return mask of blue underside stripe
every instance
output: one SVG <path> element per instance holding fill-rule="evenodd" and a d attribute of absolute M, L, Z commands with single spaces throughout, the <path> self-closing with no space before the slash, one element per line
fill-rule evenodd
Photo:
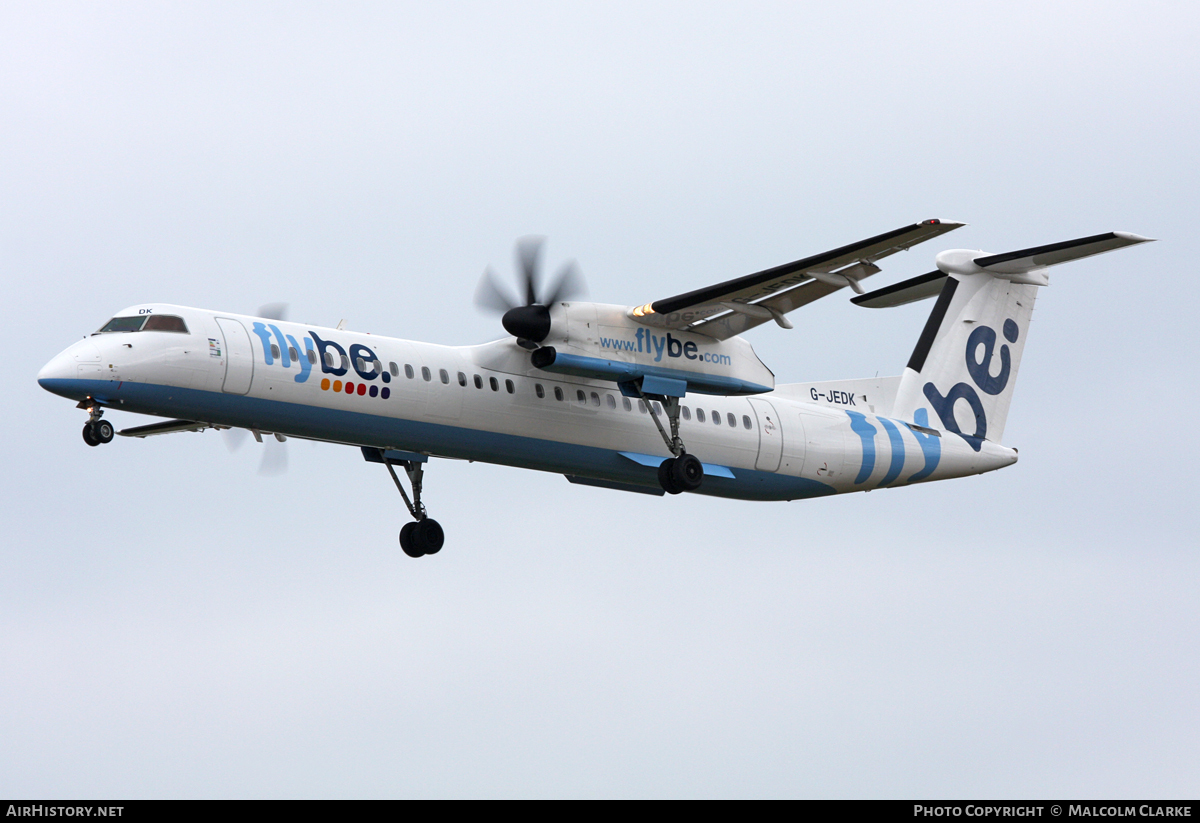
<path fill-rule="evenodd" d="M 121 410 L 275 432 L 298 437 L 459 458 L 634 485 L 657 487 L 657 470 L 622 457 L 619 451 L 462 427 L 199 390 L 129 382 L 74 380 L 43 380 L 38 382 L 50 392 L 76 400 L 91 397 Z M 813 480 L 739 468 L 737 477 L 708 476 L 698 493 L 739 499 L 788 500 L 836 494 L 834 488 Z"/>

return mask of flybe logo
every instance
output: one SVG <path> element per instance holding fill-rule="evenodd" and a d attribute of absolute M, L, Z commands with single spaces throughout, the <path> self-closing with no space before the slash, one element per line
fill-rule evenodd
<path fill-rule="evenodd" d="M 389 399 L 391 389 L 369 384 L 378 379 L 387 384 L 392 378 L 369 347 L 359 344 L 351 344 L 348 350 L 337 342 L 322 339 L 312 330 L 303 339 L 303 346 L 293 335 L 284 335 L 276 325 L 253 322 L 253 333 L 261 339 L 265 364 L 272 367 L 277 359 L 282 367 L 290 369 L 294 361 L 300 370 L 293 379 L 298 383 L 308 382 L 315 365 L 319 365 L 323 374 L 331 375 L 336 379 L 322 378 L 320 389 Z M 348 375 L 353 370 L 359 381 L 338 379 Z M 310 359 L 309 352 L 313 353 L 315 364 Z"/>
<path fill-rule="evenodd" d="M 1002 343 L 999 349 L 1000 369 L 996 376 L 991 375 L 991 366 L 996 347 L 997 337 L 995 330 L 988 326 L 982 325 L 973 330 L 968 338 L 965 352 L 966 368 L 974 385 L 963 382 L 957 383 L 943 396 L 931 381 L 923 385 L 923 392 L 941 421 L 943 429 L 962 435 L 975 451 L 979 451 L 988 429 L 986 412 L 977 390 L 992 396 L 999 395 L 1007 386 L 1011 373 L 1011 354 L 1009 345 Z M 965 400 L 970 408 L 975 420 L 975 432 L 969 435 L 962 432 L 954 414 L 954 406 L 958 400 Z M 1011 344 L 1015 344 L 1019 336 L 1018 324 L 1010 318 L 1003 322 L 1003 337 Z"/>
<path fill-rule="evenodd" d="M 654 335 L 649 329 L 639 328 L 633 341 L 623 337 L 600 335 L 599 340 L 602 349 L 638 354 L 650 354 L 655 362 L 661 362 L 664 356 L 720 365 L 731 365 L 730 355 L 700 351 L 698 345 L 691 341 L 681 341 L 668 332 L 665 336 Z M 617 328 L 610 331 L 624 331 Z"/>

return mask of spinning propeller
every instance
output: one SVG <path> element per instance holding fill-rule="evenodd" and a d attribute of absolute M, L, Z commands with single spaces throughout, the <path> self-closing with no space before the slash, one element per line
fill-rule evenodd
<path fill-rule="evenodd" d="M 476 290 L 475 303 L 481 309 L 503 314 L 501 322 L 505 329 L 517 339 L 518 344 L 528 349 L 537 349 L 539 343 L 549 335 L 551 329 L 550 306 L 561 301 L 586 296 L 587 290 L 580 271 L 574 261 L 568 261 L 558 271 L 555 284 L 549 289 L 540 289 L 539 261 L 543 237 L 525 237 L 517 242 L 518 286 L 524 301 L 514 298 L 490 267 L 486 269 Z"/>
<path fill-rule="evenodd" d="M 262 476 L 273 476 L 286 472 L 288 461 L 286 442 L 282 435 L 269 435 L 265 437 L 256 432 L 255 437 L 263 445 L 264 449 L 258 472 Z M 231 452 L 237 451 L 243 445 L 250 430 L 239 428 L 229 428 L 221 431 L 227 449 Z M 257 316 L 268 319 L 282 321 L 286 320 L 288 304 L 281 302 L 264 304 L 258 309 Z"/>

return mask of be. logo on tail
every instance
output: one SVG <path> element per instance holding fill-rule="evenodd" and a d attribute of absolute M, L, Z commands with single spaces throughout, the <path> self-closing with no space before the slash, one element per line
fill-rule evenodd
<path fill-rule="evenodd" d="M 975 386 L 962 382 L 957 383 L 943 396 L 931 381 L 923 385 L 923 391 L 941 422 L 944 429 L 963 436 L 975 451 L 979 451 L 988 431 L 986 413 L 976 388 L 989 395 L 999 395 L 1008 384 L 1011 370 L 1011 356 L 1009 346 L 1001 343 L 999 354 L 1001 366 L 998 375 L 991 375 L 991 366 L 997 338 L 995 330 L 982 324 L 972 332 L 968 338 L 965 354 L 967 370 Z M 954 404 L 961 399 L 968 403 L 974 416 L 976 427 L 972 434 L 962 433 L 954 414 Z M 1003 325 L 1003 336 L 1010 343 L 1015 344 L 1019 336 L 1019 327 L 1013 319 L 1006 319 Z M 982 348 L 982 359 L 976 358 Z"/>

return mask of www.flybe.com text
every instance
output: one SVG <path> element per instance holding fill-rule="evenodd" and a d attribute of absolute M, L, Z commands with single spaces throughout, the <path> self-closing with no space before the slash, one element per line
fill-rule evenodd
<path fill-rule="evenodd" d="M 633 353 L 643 353 L 652 355 L 654 362 L 660 362 L 664 356 L 671 358 L 681 358 L 720 365 L 731 365 L 731 359 L 729 355 L 701 351 L 695 342 L 679 340 L 669 333 L 664 336 L 655 335 L 649 329 L 637 329 L 634 341 L 619 337 L 599 336 L 600 346 L 604 349 Z"/>

